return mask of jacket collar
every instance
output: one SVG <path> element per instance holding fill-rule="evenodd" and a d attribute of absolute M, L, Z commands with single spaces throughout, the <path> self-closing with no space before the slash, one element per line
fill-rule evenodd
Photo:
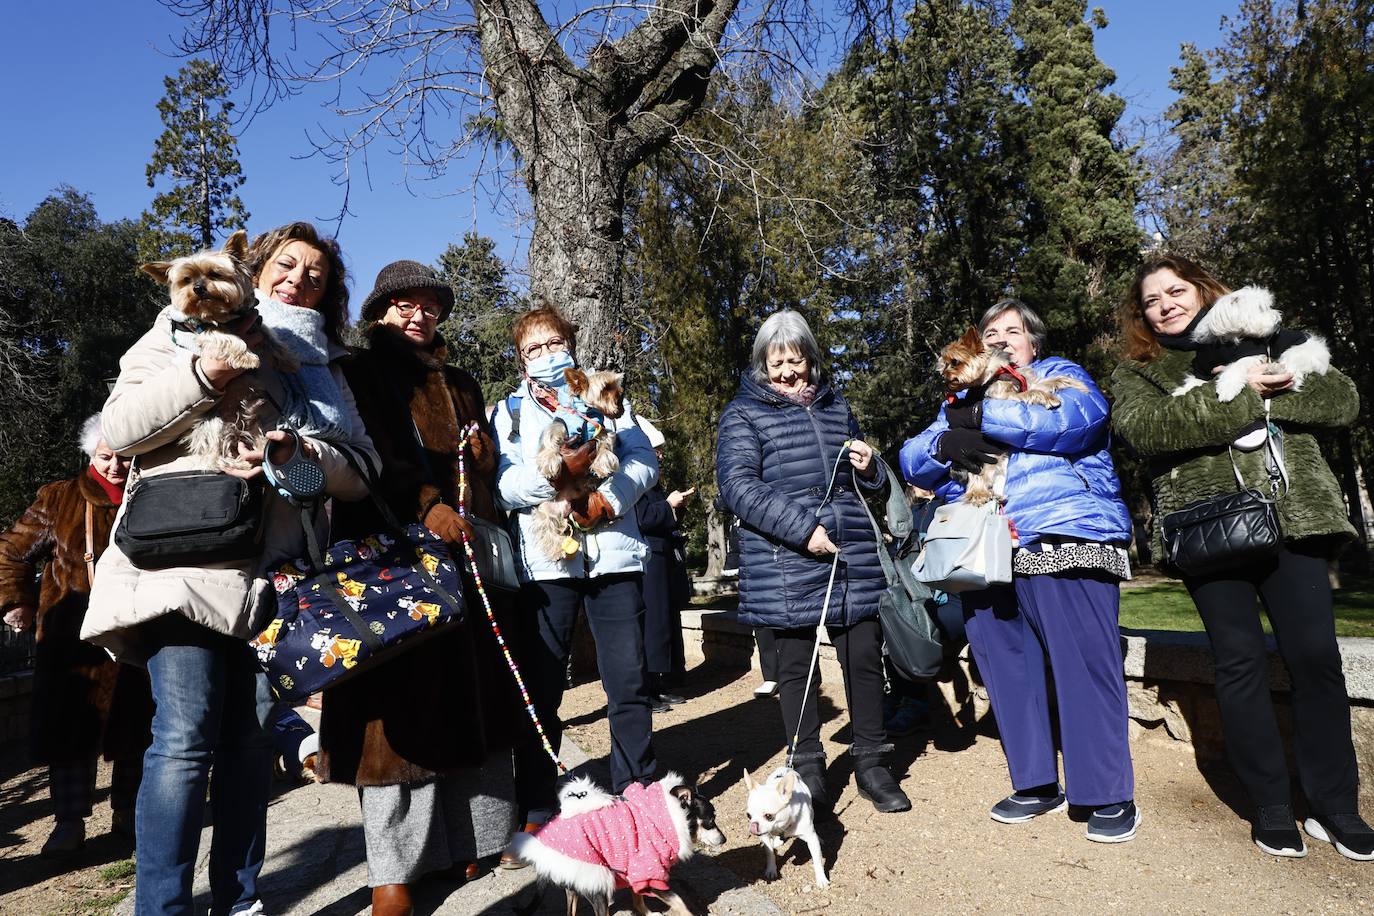
<path fill-rule="evenodd" d="M 97 482 L 90 477 L 87 469 L 83 468 L 76 478 L 79 491 L 85 500 L 96 508 L 111 508 L 115 505 Z"/>
<path fill-rule="evenodd" d="M 415 369 L 432 371 L 440 369 L 447 363 L 448 347 L 441 333 L 436 332 L 434 340 L 428 348 L 421 348 L 391 327 L 378 322 L 373 324 L 366 332 L 366 338 L 370 349 L 387 359 Z"/>
<path fill-rule="evenodd" d="M 1144 362 L 1134 361 L 1135 370 L 1141 375 L 1163 390 L 1172 391 L 1187 375 L 1195 354 L 1190 351 L 1178 350 L 1165 348 L 1157 358 Z"/>
<path fill-rule="evenodd" d="M 756 400 L 773 407 L 802 407 L 769 387 L 754 380 L 750 371 L 746 370 L 741 380 L 739 396 Z M 831 384 L 828 380 L 818 386 L 817 394 L 812 406 L 822 406 L 834 396 Z"/>

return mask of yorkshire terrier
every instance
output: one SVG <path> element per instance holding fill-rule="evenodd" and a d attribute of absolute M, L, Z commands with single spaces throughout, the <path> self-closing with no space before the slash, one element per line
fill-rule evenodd
<path fill-rule="evenodd" d="M 561 451 L 565 446 L 576 447 L 589 441 L 594 443 L 594 456 L 587 475 L 566 483 L 553 500 L 541 504 L 534 512 L 534 537 L 537 546 L 551 561 L 565 559 L 576 553 L 577 541 L 571 537 L 571 523 L 556 506 L 560 501 L 579 498 L 595 490 L 601 482 L 619 469 L 619 462 L 614 450 L 616 435 L 606 421 L 622 417 L 624 410 L 623 374 L 606 371 L 585 372 L 578 367 L 564 370 L 566 385 L 558 387 L 559 408 L 552 423 L 542 433 L 534 467 L 551 482 L 564 470 Z"/>
<path fill-rule="evenodd" d="M 966 396 L 1013 400 L 1053 409 L 1060 407 L 1063 401 L 1053 392 L 1069 388 L 1087 392 L 1086 386 L 1074 379 L 1062 376 L 1039 379 L 1032 370 L 1012 366 L 1010 354 L 1004 348 L 987 346 L 976 328 L 970 327 L 962 337 L 942 350 L 936 366 L 945 383 L 947 402 L 952 403 L 959 391 L 970 391 Z M 986 465 L 975 475 L 956 467 L 951 469 L 952 476 L 966 488 L 962 500 L 974 505 L 982 505 L 991 500 L 1003 500 L 1008 458 L 1005 451 L 994 464 Z"/>
<path fill-rule="evenodd" d="M 234 368 L 252 370 L 260 367 L 262 359 L 241 337 L 220 330 L 254 309 L 255 299 L 253 277 L 246 262 L 248 237 L 242 229 L 232 234 L 220 250 L 209 249 L 170 261 L 145 264 L 141 269 L 170 290 L 170 334 L 175 345 L 193 350 L 202 358 L 217 358 Z M 225 410 L 202 417 L 182 439 L 192 454 L 200 458 L 206 470 L 249 467 L 237 457 L 241 448 L 259 448 L 266 439 L 258 417 L 264 399 L 254 391 L 240 398 L 224 398 Z M 262 327 L 263 343 L 257 348 L 281 371 L 291 372 L 300 368 L 297 360 L 266 327 Z"/>

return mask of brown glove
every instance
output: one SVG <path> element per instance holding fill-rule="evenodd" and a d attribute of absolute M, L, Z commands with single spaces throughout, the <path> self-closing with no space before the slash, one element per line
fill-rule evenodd
<path fill-rule="evenodd" d="M 573 501 L 571 505 L 572 509 L 570 519 L 575 525 L 584 530 L 590 530 L 604 523 L 610 522 L 616 517 L 612 506 L 603 494 L 598 490 L 590 493 Z"/>
<path fill-rule="evenodd" d="M 461 543 L 465 534 L 470 539 L 475 539 L 475 533 L 470 523 L 451 507 L 439 501 L 428 511 L 423 522 L 428 529 L 443 540 L 450 543 Z"/>
<path fill-rule="evenodd" d="M 563 447 L 559 450 L 562 461 L 560 469 L 550 481 L 557 492 L 562 492 L 574 483 L 583 479 L 588 475 L 590 466 L 595 456 L 596 443 L 593 439 L 575 448 Z"/>

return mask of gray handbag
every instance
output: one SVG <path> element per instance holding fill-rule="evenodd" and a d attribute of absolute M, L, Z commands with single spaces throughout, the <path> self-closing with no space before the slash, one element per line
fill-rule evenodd
<path fill-rule="evenodd" d="M 923 546 L 912 568 L 916 578 L 932 587 L 953 593 L 983 589 L 993 585 L 1010 583 L 1012 579 L 1012 547 L 1010 530 L 1006 517 L 999 513 L 994 500 L 977 507 L 963 501 L 945 504 L 937 509 L 928 528 Z"/>

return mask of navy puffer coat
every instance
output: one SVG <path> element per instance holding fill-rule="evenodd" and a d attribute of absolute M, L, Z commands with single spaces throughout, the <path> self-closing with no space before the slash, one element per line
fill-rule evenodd
<path fill-rule="evenodd" d="M 827 385 L 821 386 L 810 408 L 797 404 L 746 376 L 735 399 L 727 406 L 720 421 L 716 457 L 717 476 L 722 502 L 740 521 L 740 620 L 748 625 L 782 628 L 812 627 L 819 622 L 833 557 L 815 557 L 805 548 L 818 522 L 841 551 L 826 623 L 845 626 L 877 616 L 879 597 L 887 586 L 877 552 L 873 529 L 854 484 L 878 490 L 888 485 L 881 464 L 874 482 L 861 481 L 847 459 L 841 465 L 830 502 L 817 514 L 844 441 L 861 435 L 848 403 Z"/>

